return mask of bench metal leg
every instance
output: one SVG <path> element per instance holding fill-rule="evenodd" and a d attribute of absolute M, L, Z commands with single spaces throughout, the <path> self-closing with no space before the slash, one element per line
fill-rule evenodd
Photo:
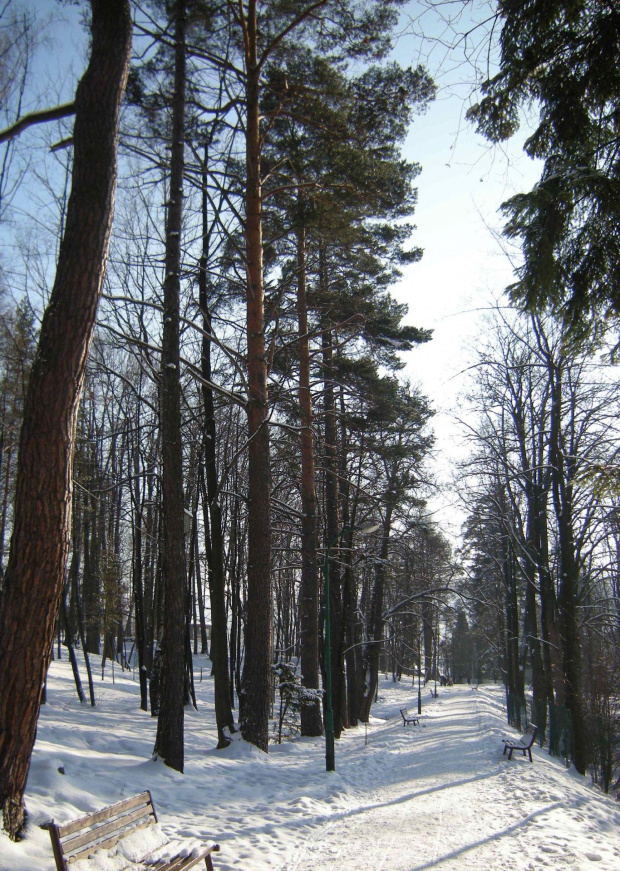
<path fill-rule="evenodd" d="M 512 757 L 513 751 L 516 749 L 521 749 L 523 756 L 525 757 L 529 755 L 530 762 L 533 762 L 531 747 L 512 747 L 509 745 L 505 744 L 504 747 L 503 755 L 505 755 L 508 749 L 508 760 L 510 761 Z"/>

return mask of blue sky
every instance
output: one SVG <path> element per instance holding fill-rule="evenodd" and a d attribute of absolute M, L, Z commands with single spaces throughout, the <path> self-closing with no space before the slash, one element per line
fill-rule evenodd
<path fill-rule="evenodd" d="M 430 398 L 436 410 L 433 422 L 437 437 L 435 471 L 444 482 L 449 479 L 455 460 L 464 456 L 459 427 L 454 420 L 466 389 L 467 371 L 480 330 L 484 329 L 483 315 L 512 280 L 512 262 L 497 237 L 502 228 L 501 203 L 515 193 L 530 189 L 538 179 L 538 166 L 523 153 L 522 144 L 528 134 L 527 124 L 521 134 L 501 148 L 490 146 L 465 119 L 466 108 L 474 102 L 476 71 L 471 63 L 462 63 L 462 50 L 446 51 L 444 42 L 454 37 L 437 18 L 426 14 L 421 25 L 430 36 L 443 36 L 442 44 L 421 42 L 416 36 L 403 34 L 395 54 L 402 64 L 424 62 L 438 84 L 438 95 L 426 114 L 415 118 L 405 148 L 405 156 L 420 163 L 423 170 L 417 181 L 419 201 L 414 220 L 417 228 L 412 241 L 425 250 L 421 262 L 407 268 L 400 284 L 392 291 L 398 300 L 409 304 L 409 323 L 434 330 L 434 340 L 408 354 L 405 373 Z M 430 509 L 452 537 L 456 537 L 464 515 L 453 506 L 454 494 L 446 490 L 431 501 Z M 480 0 L 471 7 L 483 19 L 493 4 Z M 416 2 L 408 5 L 407 12 L 415 13 L 422 5 Z M 458 22 L 465 30 L 472 25 L 472 19 Z M 486 59 L 490 56 L 481 50 L 480 55 Z"/>

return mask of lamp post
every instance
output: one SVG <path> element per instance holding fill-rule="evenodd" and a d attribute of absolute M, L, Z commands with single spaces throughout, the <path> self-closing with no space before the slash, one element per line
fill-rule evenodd
<path fill-rule="evenodd" d="M 331 627 L 329 572 L 329 556 L 330 550 L 343 535 L 348 532 L 357 531 L 364 535 L 368 535 L 380 528 L 380 524 L 374 524 L 357 527 L 345 527 L 329 542 L 325 552 L 324 565 L 324 652 L 325 674 L 325 698 L 324 709 L 326 756 L 326 771 L 335 771 L 335 764 L 334 731 L 332 695 Z"/>

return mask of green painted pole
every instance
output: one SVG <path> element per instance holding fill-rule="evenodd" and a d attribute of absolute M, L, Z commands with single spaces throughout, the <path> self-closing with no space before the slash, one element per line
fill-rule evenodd
<path fill-rule="evenodd" d="M 324 570 L 324 651 L 325 673 L 325 709 L 324 713 L 326 753 L 326 771 L 335 771 L 334 723 L 333 718 L 332 691 L 331 636 L 330 601 L 329 570 L 329 552 L 332 545 L 338 540 L 341 533 L 328 545 L 325 553 Z"/>

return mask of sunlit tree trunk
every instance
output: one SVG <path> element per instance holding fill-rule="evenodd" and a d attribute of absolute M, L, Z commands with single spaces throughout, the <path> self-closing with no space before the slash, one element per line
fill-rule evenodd
<path fill-rule="evenodd" d="M 107 257 L 115 191 L 118 114 L 127 76 L 131 41 L 131 18 L 128 0 L 92 0 L 92 45 L 89 66 L 76 91 L 73 177 L 64 235 L 60 247 L 55 283 L 42 323 L 36 358 L 31 373 L 20 440 L 13 533 L 2 599 L 0 630 L 0 792 L 5 827 L 13 839 L 18 838 L 25 822 L 23 797 L 36 730 L 41 693 L 51 655 L 54 628 L 63 588 L 70 533 L 72 464 L 78 407 Z"/>

